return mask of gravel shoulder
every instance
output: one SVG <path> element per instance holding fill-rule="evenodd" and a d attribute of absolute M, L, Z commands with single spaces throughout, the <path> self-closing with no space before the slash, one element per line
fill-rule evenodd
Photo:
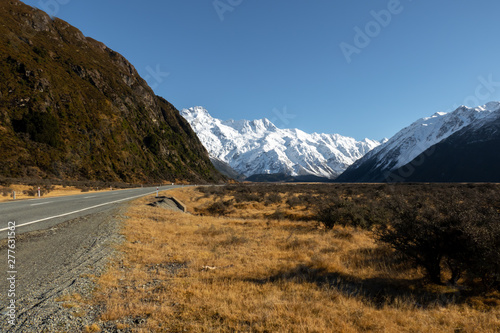
<path fill-rule="evenodd" d="M 85 326 L 94 323 L 100 310 L 87 305 L 75 299 L 78 295 L 87 296 L 94 287 L 91 276 L 98 276 L 104 271 L 116 245 L 123 241 L 119 232 L 121 224 L 125 219 L 124 213 L 128 205 L 124 204 L 115 208 L 102 212 L 71 220 L 47 230 L 18 235 L 16 239 L 16 325 L 9 325 L 7 314 L 7 307 L 9 284 L 7 280 L 7 240 L 0 241 L 1 264 L 0 279 L 0 332 L 78 332 L 83 330 Z"/>

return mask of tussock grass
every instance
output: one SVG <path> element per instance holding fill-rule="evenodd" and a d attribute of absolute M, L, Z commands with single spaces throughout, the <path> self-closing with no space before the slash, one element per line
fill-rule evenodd
<path fill-rule="evenodd" d="M 497 332 L 500 325 L 500 312 L 497 302 L 499 295 L 490 295 L 483 298 L 460 297 L 461 290 L 448 286 L 427 285 L 421 272 L 407 266 L 387 247 L 377 243 L 369 231 L 339 226 L 327 231 L 314 222 L 266 219 L 264 216 L 281 208 L 286 216 L 286 197 L 273 198 L 272 202 L 258 202 L 230 212 L 230 217 L 190 215 L 146 206 L 154 198 L 145 198 L 135 201 L 128 210 L 129 217 L 122 231 L 127 240 L 119 248 L 121 255 L 98 280 L 98 287 L 94 294 L 94 301 L 104 309 L 101 319 L 107 327 L 133 328 L 137 332 L 438 332 Z M 200 212 L 214 200 L 191 188 L 167 192 L 185 203 L 191 212 Z"/>

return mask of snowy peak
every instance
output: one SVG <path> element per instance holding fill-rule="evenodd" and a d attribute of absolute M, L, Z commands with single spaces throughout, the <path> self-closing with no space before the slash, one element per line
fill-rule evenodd
<path fill-rule="evenodd" d="M 185 112 L 188 110 L 183 110 L 180 112 L 183 117 L 187 119 L 187 117 L 190 117 L 191 119 L 195 119 L 211 118 L 211 117 L 207 110 L 202 107 L 197 106 L 190 109 L 189 108 L 189 112 Z"/>
<path fill-rule="evenodd" d="M 498 118 L 500 114 L 500 102 L 491 102 L 485 105 L 474 108 L 462 106 L 450 113 L 446 113 L 438 112 L 431 116 L 418 120 L 409 126 L 403 129 L 395 135 L 388 141 L 379 147 L 368 153 L 347 170 L 339 179 L 342 181 L 369 181 L 371 180 L 380 181 L 384 180 L 381 175 L 409 164 L 424 152 L 447 139 L 451 136 L 467 128 L 478 128 Z"/>
<path fill-rule="evenodd" d="M 277 127 L 271 122 L 265 118 L 264 119 L 249 121 L 245 120 L 241 120 L 237 121 L 233 120 L 223 121 L 222 124 L 229 126 L 235 129 L 240 132 L 245 133 L 256 135 L 260 135 L 268 131 L 276 131 Z"/>
<path fill-rule="evenodd" d="M 215 120 L 215 119 L 211 117 L 211 116 L 205 108 L 197 106 L 189 109 L 184 109 L 180 111 L 180 113 L 186 120 L 191 121 L 196 119 L 198 121 L 209 121 L 211 122 Z"/>
<path fill-rule="evenodd" d="M 483 106 L 477 108 L 480 109 L 482 111 L 496 112 L 500 110 L 500 102 L 494 101 L 492 102 L 490 102 Z"/>
<path fill-rule="evenodd" d="M 491 102 L 484 106 L 473 108 L 462 106 L 450 113 L 437 113 L 430 117 L 420 119 L 398 133 L 385 144 L 378 154 L 378 158 L 382 166 L 392 169 L 402 166 L 410 162 L 421 153 L 435 144 L 440 142 L 463 128 L 490 116 L 494 112 L 499 110 L 500 103 Z"/>
<path fill-rule="evenodd" d="M 283 174 L 289 176 L 313 176 L 331 179 L 335 178 L 353 163 L 374 148 L 380 145 L 378 141 L 367 139 L 361 141 L 335 134 L 309 134 L 297 129 L 280 129 L 267 119 L 251 120 L 229 120 L 223 121 L 212 117 L 202 106 L 182 110 L 181 114 L 190 124 L 208 151 L 211 157 L 229 164 L 234 170 L 248 177 L 253 175 L 266 174 Z"/>

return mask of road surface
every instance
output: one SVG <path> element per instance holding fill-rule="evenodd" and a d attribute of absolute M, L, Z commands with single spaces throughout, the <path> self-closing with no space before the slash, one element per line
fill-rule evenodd
<path fill-rule="evenodd" d="M 126 201 L 147 195 L 154 195 L 156 187 L 95 193 L 91 192 L 79 195 L 62 197 L 37 199 L 4 203 L 0 204 L 0 250 L 0 260 L 3 268 L 0 272 L 0 332 L 24 333 L 53 332 L 81 332 L 85 327 L 99 320 L 99 307 L 94 307 L 91 303 L 73 302 L 74 295 L 88 295 L 95 288 L 94 278 L 104 272 L 115 248 L 123 239 L 119 232 L 123 222 L 126 218 Z M 15 248 L 10 253 L 6 238 L 7 233 L 6 228 L 9 221 L 16 221 Z M 161 192 L 177 186 L 162 186 Z M 12 267 L 6 264 L 11 259 Z"/>
<path fill-rule="evenodd" d="M 4 203 L 0 203 L 0 239 L 6 239 L 9 223 L 15 221 L 16 229 L 16 234 L 20 234 L 33 231 L 47 229 L 66 221 L 88 215 L 106 211 L 120 203 L 156 192 L 156 187 L 117 190 L 106 192 L 90 192 L 83 194 L 70 196 L 13 201 Z M 175 188 L 180 186 L 163 186 L 158 189 L 161 191 Z"/>

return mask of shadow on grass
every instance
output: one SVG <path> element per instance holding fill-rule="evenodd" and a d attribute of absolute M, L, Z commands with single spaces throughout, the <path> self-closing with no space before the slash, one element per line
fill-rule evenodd
<path fill-rule="evenodd" d="M 418 308 L 426 308 L 434 306 L 443 306 L 449 304 L 457 304 L 464 303 L 469 295 L 458 289 L 453 287 L 436 288 L 436 290 L 428 288 L 425 279 L 420 279 L 370 278 L 363 279 L 355 276 L 338 272 L 330 272 L 323 268 L 318 268 L 311 265 L 307 265 L 301 264 L 292 269 L 285 271 L 281 271 L 267 278 L 261 279 L 246 279 L 246 281 L 258 284 L 278 283 L 285 281 L 297 283 L 313 283 L 322 288 L 327 287 L 336 289 L 340 293 L 345 296 L 352 297 L 360 297 L 369 302 L 379 309 L 385 306 L 395 306 L 403 302 L 414 306 Z"/>

